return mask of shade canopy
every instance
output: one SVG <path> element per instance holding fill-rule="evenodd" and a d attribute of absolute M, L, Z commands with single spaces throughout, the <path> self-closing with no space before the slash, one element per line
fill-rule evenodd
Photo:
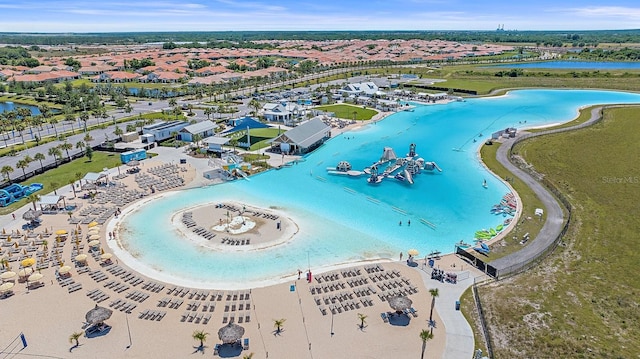
<path fill-rule="evenodd" d="M 7 282 L 0 285 L 0 293 L 2 293 L 6 292 L 10 290 L 14 287 L 15 284 L 12 282 Z"/>
<path fill-rule="evenodd" d="M 21 266 L 25 267 L 29 267 L 34 265 L 36 263 L 36 259 L 34 258 L 28 258 L 24 259 L 20 262 Z"/>
<path fill-rule="evenodd" d="M 110 253 L 105 253 L 100 256 L 100 258 L 103 260 L 107 260 L 111 259 L 113 255 Z"/>
<path fill-rule="evenodd" d="M 0 275 L 0 279 L 5 280 L 10 279 L 16 276 L 17 274 L 14 272 L 12 271 L 8 271 L 1 274 Z"/>
<path fill-rule="evenodd" d="M 86 261 L 88 256 L 85 254 L 80 254 L 75 257 L 76 262 L 77 261 L 82 262 Z"/>
<path fill-rule="evenodd" d="M 21 277 L 26 277 L 30 276 L 33 272 L 34 271 L 30 268 L 24 268 L 18 272 L 18 275 Z"/>
<path fill-rule="evenodd" d="M 396 296 L 398 297 L 393 297 L 388 299 L 388 302 L 391 308 L 395 310 L 400 312 L 405 310 L 411 308 L 412 304 L 412 300 L 405 296 Z"/>
<path fill-rule="evenodd" d="M 91 240 L 88 244 L 88 245 L 93 247 L 94 246 L 98 246 L 100 244 L 99 240 Z"/>
<path fill-rule="evenodd" d="M 106 308 L 96 305 L 95 307 L 86 313 L 85 318 L 86 322 L 91 325 L 101 323 L 110 318 L 113 312 L 111 309 Z"/>
<path fill-rule="evenodd" d="M 41 280 L 43 278 L 43 274 L 39 273 L 33 273 L 28 277 L 28 281 L 33 282 Z"/>
<path fill-rule="evenodd" d="M 70 272 L 71 268 L 72 267 L 64 265 L 66 266 L 59 267 L 61 268 L 57 271 L 61 274 L 65 274 Z"/>
<path fill-rule="evenodd" d="M 132 160 L 128 162 L 127 161 L 126 165 L 132 167 L 139 166 L 140 162 L 137 160 Z"/>
<path fill-rule="evenodd" d="M 38 218 L 42 215 L 42 211 L 30 209 L 23 214 L 22 218 L 25 220 L 30 221 Z"/>
<path fill-rule="evenodd" d="M 408 252 L 409 255 L 412 256 L 418 256 L 419 252 L 418 250 L 414 249 L 410 249 Z"/>
<path fill-rule="evenodd" d="M 238 340 L 241 339 L 245 332 L 245 330 L 243 327 L 233 323 L 230 323 L 225 326 L 219 329 L 218 334 L 220 340 L 224 343 L 234 343 Z"/>

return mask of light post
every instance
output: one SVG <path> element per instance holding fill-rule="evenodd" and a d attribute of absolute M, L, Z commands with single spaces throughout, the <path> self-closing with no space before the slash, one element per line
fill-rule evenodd
<path fill-rule="evenodd" d="M 333 308 L 329 308 L 331 309 L 331 331 L 330 333 L 332 337 L 334 334 L 334 329 L 333 331 L 334 325 L 334 316 L 335 304 Z"/>

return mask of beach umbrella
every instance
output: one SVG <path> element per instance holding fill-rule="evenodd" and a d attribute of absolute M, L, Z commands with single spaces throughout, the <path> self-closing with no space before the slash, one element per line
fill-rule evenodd
<path fill-rule="evenodd" d="M 33 272 L 34 271 L 30 268 L 22 268 L 18 273 L 19 277 L 26 277 L 30 276 Z"/>
<path fill-rule="evenodd" d="M 101 323 L 110 318 L 113 312 L 112 310 L 107 308 L 101 307 L 96 304 L 94 308 L 87 312 L 85 316 L 86 322 L 92 325 L 96 324 Z"/>
<path fill-rule="evenodd" d="M 42 215 L 42 211 L 30 209 L 23 214 L 22 218 L 25 220 L 30 221 L 38 218 Z"/>
<path fill-rule="evenodd" d="M 28 281 L 31 282 L 35 282 L 41 280 L 43 278 L 43 274 L 39 273 L 33 273 L 28 277 Z"/>
<path fill-rule="evenodd" d="M 54 233 L 57 235 L 66 235 L 68 232 L 66 230 L 62 229 L 58 230 Z"/>
<path fill-rule="evenodd" d="M 25 267 L 29 267 L 34 265 L 36 263 L 36 259 L 34 258 L 26 258 L 21 261 L 21 266 Z"/>
<path fill-rule="evenodd" d="M 103 260 L 107 260 L 111 259 L 113 255 L 110 253 L 105 253 L 100 256 L 100 258 Z"/>
<path fill-rule="evenodd" d="M 13 288 L 15 284 L 12 282 L 7 282 L 0 285 L 0 293 L 4 293 L 7 292 Z"/>
<path fill-rule="evenodd" d="M 80 254 L 75 257 L 76 262 L 77 261 L 80 262 L 84 262 L 86 261 L 88 256 L 85 254 Z"/>
<path fill-rule="evenodd" d="M 89 242 L 88 241 L 88 245 L 92 247 L 98 246 L 100 244 L 99 240 L 93 240 Z"/>
<path fill-rule="evenodd" d="M 230 323 L 225 326 L 219 329 L 218 334 L 220 340 L 224 343 L 234 343 L 238 340 L 244 335 L 245 331 L 243 327 L 233 323 Z"/>
<path fill-rule="evenodd" d="M 139 166 L 140 162 L 137 160 L 132 160 L 126 163 L 127 166 L 132 167 Z"/>
<path fill-rule="evenodd" d="M 12 278 L 16 276 L 16 273 L 12 271 L 8 271 L 1 274 L 0 275 L 0 279 L 5 280 L 11 279 Z"/>
<path fill-rule="evenodd" d="M 397 297 L 392 297 L 388 299 L 388 302 L 391 308 L 398 312 L 402 312 L 406 309 L 407 309 L 411 308 L 412 304 L 412 300 L 405 296 L 395 296 Z"/>
<path fill-rule="evenodd" d="M 90 229 L 87 232 L 88 236 L 89 235 L 99 234 L 100 230 L 99 228 L 94 227 Z"/>
<path fill-rule="evenodd" d="M 97 186 L 93 183 L 86 183 L 81 186 L 82 191 L 83 190 L 93 190 L 97 188 Z"/>
<path fill-rule="evenodd" d="M 419 251 L 415 249 L 410 249 L 408 252 L 408 253 L 410 256 L 414 256 L 414 257 L 419 255 Z"/>
<path fill-rule="evenodd" d="M 61 274 L 68 274 L 71 269 L 71 267 L 66 265 L 64 265 L 57 271 Z"/>
<path fill-rule="evenodd" d="M 99 224 L 98 222 L 92 221 L 94 222 L 90 222 L 88 225 L 88 228 L 90 228 L 98 226 Z"/>
<path fill-rule="evenodd" d="M 95 240 L 99 240 L 100 238 L 101 237 L 97 234 L 93 234 L 89 236 L 88 239 L 92 241 Z"/>

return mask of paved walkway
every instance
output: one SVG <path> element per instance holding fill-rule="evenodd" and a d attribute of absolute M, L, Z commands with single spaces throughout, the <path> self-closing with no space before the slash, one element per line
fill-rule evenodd
<path fill-rule="evenodd" d="M 436 326 L 444 324 L 446 336 L 445 350 L 442 359 L 467 359 L 472 358 L 475 348 L 474 334 L 470 325 L 460 310 L 455 310 L 455 302 L 459 300 L 462 294 L 473 284 L 475 280 L 482 280 L 489 277 L 472 267 L 467 270 L 456 273 L 469 272 L 469 277 L 459 281 L 455 284 L 445 282 L 441 282 L 431 279 L 431 268 L 419 266 L 417 270 L 421 275 L 427 289 L 432 289 L 437 288 L 439 292 L 435 302 L 435 308 L 443 323 L 436 323 Z M 431 297 L 428 292 L 420 296 L 430 301 Z"/>
<path fill-rule="evenodd" d="M 508 157 L 510 148 L 517 139 L 508 139 L 501 144 L 496 156 L 498 161 L 508 170 L 530 187 L 542 202 L 546 208 L 546 220 L 541 230 L 535 239 L 522 249 L 509 255 L 498 259 L 489 263 L 497 269 L 499 273 L 503 270 L 517 264 L 526 262 L 531 260 L 547 249 L 559 235 L 563 227 L 564 221 L 564 213 L 557 199 L 543 186 L 526 172 L 512 164 Z M 602 107 L 597 107 L 592 109 L 590 119 L 581 124 L 569 127 L 549 130 L 528 135 L 528 137 L 535 137 L 550 134 L 570 131 L 581 128 L 587 127 L 599 120 Z"/>

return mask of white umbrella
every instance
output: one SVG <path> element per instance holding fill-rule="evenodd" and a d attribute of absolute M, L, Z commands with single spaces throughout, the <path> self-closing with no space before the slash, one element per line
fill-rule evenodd
<path fill-rule="evenodd" d="M 1 274 L 0 275 L 0 279 L 5 280 L 10 279 L 16 276 L 16 273 L 12 271 L 8 271 Z"/>
<path fill-rule="evenodd" d="M 24 268 L 18 272 L 18 275 L 21 277 L 26 277 L 30 276 L 33 272 L 33 269 L 29 268 Z"/>
<path fill-rule="evenodd" d="M 39 273 L 33 273 L 28 277 L 28 281 L 33 282 L 41 280 L 43 278 L 43 274 Z"/>
<path fill-rule="evenodd" d="M 69 272 L 71 269 L 71 267 L 66 265 L 61 267 L 60 268 L 58 272 L 61 274 L 65 274 L 69 273 Z"/>
<path fill-rule="evenodd" d="M 105 253 L 100 256 L 102 260 L 107 260 L 111 259 L 113 255 L 110 253 Z"/>
<path fill-rule="evenodd" d="M 0 285 L 0 293 L 4 293 L 10 290 L 14 287 L 15 284 L 12 282 L 7 282 Z"/>
<path fill-rule="evenodd" d="M 86 260 L 88 256 L 85 254 L 80 254 L 75 257 L 75 260 L 79 262 L 83 262 L 86 261 Z"/>
<path fill-rule="evenodd" d="M 90 235 L 89 235 L 88 239 L 91 241 L 95 240 L 99 240 L 100 238 L 101 237 L 97 234 L 92 234 Z"/>
<path fill-rule="evenodd" d="M 90 246 L 95 247 L 93 246 L 98 246 L 100 244 L 99 240 L 92 240 L 87 244 Z"/>

